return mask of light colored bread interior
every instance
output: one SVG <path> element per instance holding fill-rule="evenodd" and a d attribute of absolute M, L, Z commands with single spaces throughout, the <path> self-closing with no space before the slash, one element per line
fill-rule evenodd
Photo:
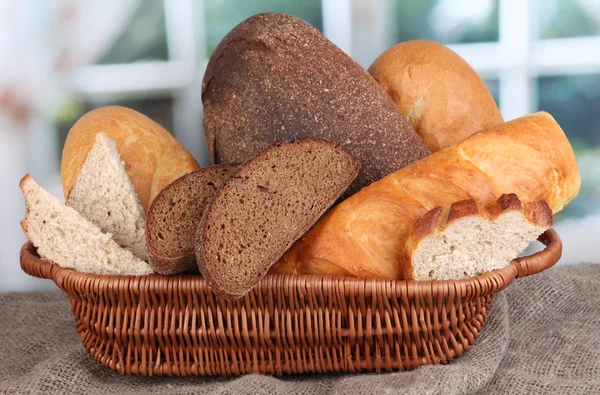
<path fill-rule="evenodd" d="M 21 225 L 28 238 L 37 249 L 40 256 L 63 267 L 74 269 L 81 272 L 101 274 L 144 275 L 153 272 L 148 264 L 137 258 L 129 251 L 119 246 L 112 238 L 111 234 L 102 233 L 99 228 L 86 220 L 75 210 L 61 203 L 36 183 L 28 173 L 21 181 L 20 186 L 23 192 L 27 209 L 25 218 L 21 221 Z"/>
<path fill-rule="evenodd" d="M 494 222 L 481 217 L 473 216 L 461 218 L 454 221 L 442 232 L 424 238 L 413 253 L 412 258 L 413 271 L 415 280 L 464 279 L 507 266 L 523 250 L 542 233 L 546 230 L 548 226 L 540 226 L 530 222 L 520 211 L 511 211 L 501 215 Z"/>
<path fill-rule="evenodd" d="M 68 199 L 81 167 L 99 132 L 104 132 L 116 144 L 120 157 L 125 163 L 125 169 L 135 190 L 141 205 L 146 211 L 154 198 L 164 187 L 181 176 L 198 168 L 196 161 L 164 128 L 144 115 L 131 109 L 118 106 L 109 106 L 95 109 L 83 115 L 72 127 L 65 142 L 61 163 L 61 173 L 65 199 Z"/>
<path fill-rule="evenodd" d="M 105 233 L 111 233 L 115 241 L 141 259 L 147 260 L 147 255 L 145 241 L 145 226 L 144 211 L 138 201 L 137 196 L 124 168 L 115 144 L 105 133 L 98 133 L 94 144 L 89 151 L 79 172 L 66 204 L 76 210 L 86 219 L 98 227 Z"/>
<path fill-rule="evenodd" d="M 452 280 L 468 278 L 505 267 L 534 240 L 552 225 L 552 210 L 544 200 L 522 203 L 516 194 L 503 194 L 494 205 L 483 207 L 472 199 L 456 202 L 450 206 L 448 210 L 438 207 L 431 210 L 419 219 L 410 235 L 406 245 L 408 261 L 405 267 L 408 271 L 406 277 L 418 280 Z"/>

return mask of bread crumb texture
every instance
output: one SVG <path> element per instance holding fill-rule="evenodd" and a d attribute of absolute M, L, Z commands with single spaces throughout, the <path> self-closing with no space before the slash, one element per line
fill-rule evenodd
<path fill-rule="evenodd" d="M 26 216 L 21 222 L 24 232 L 42 257 L 62 267 L 76 270 L 80 272 L 100 274 L 145 275 L 153 272 L 147 263 L 134 256 L 131 252 L 121 247 L 112 239 L 112 235 L 108 233 L 102 233 L 99 228 L 86 220 L 75 210 L 61 203 L 38 185 L 29 174 L 21 180 L 20 186 L 25 197 L 26 209 Z"/>

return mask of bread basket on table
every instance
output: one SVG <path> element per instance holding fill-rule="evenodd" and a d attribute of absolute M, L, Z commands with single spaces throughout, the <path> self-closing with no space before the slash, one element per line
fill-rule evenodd
<path fill-rule="evenodd" d="M 513 261 L 506 267 L 469 279 L 454 281 L 395 281 L 324 276 L 292 275 L 269 275 L 240 300 L 230 301 L 216 297 L 201 277 L 189 275 L 167 276 L 106 276 L 81 273 L 41 260 L 30 242 L 23 246 L 20 257 L 22 269 L 30 275 L 53 280 L 68 296 L 83 345 L 97 362 L 122 374 L 183 376 L 188 375 L 237 375 L 249 373 L 270 373 L 278 375 L 294 373 L 327 372 L 389 371 L 447 362 L 464 353 L 475 341 L 485 322 L 495 294 L 505 288 L 516 278 L 538 273 L 554 265 L 561 256 L 562 246 L 559 235 L 550 228 L 538 240 L 547 246 L 543 251 Z"/>

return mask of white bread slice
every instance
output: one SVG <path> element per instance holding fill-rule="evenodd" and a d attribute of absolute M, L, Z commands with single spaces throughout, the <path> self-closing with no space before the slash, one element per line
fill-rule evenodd
<path fill-rule="evenodd" d="M 40 256 L 62 267 L 74 269 L 81 272 L 103 274 L 139 275 L 152 274 L 152 270 L 147 263 L 134 256 L 131 252 L 119 246 L 112 238 L 111 234 L 102 233 L 100 229 L 84 218 L 75 210 L 61 203 L 36 183 L 28 173 L 20 182 L 20 187 L 25 197 L 26 211 L 26 216 L 21 222 L 24 233 L 36 248 Z"/>
<path fill-rule="evenodd" d="M 417 221 L 408 239 L 406 246 L 407 259 L 405 266 L 405 278 L 420 280 L 438 280 L 463 279 L 507 266 L 522 251 L 541 234 L 552 225 L 552 211 L 546 201 L 542 200 L 522 204 L 516 194 L 503 194 L 492 207 L 482 208 L 472 199 L 460 201 L 452 204 L 448 211 L 439 206 L 429 211 Z"/>
<path fill-rule="evenodd" d="M 95 142 L 87 154 L 83 164 L 80 169 L 73 187 L 67 200 L 66 204 L 76 210 L 86 219 L 98 227 L 104 233 L 110 233 L 118 244 L 129 250 L 140 259 L 147 260 L 147 253 L 145 241 L 145 216 L 143 208 L 139 203 L 133 186 L 126 173 L 115 144 L 104 132 L 96 133 Z"/>

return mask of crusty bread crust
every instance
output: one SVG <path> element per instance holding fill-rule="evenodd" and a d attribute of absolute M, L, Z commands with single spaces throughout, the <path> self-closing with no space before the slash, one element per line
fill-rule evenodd
<path fill-rule="evenodd" d="M 96 109 L 85 114 L 73 125 L 67 137 L 63 150 L 61 165 L 61 172 L 65 199 L 68 199 L 70 192 L 74 185 L 79 171 L 89 150 L 95 142 L 95 137 L 98 132 L 105 132 L 111 140 L 115 142 L 122 159 L 125 163 L 125 169 L 138 196 L 140 204 L 146 212 L 154 197 L 167 185 L 180 176 L 196 169 L 198 165 L 194 158 L 161 126 L 147 117 L 134 110 L 118 106 L 110 106 Z"/>
<path fill-rule="evenodd" d="M 341 148 L 361 163 L 361 173 L 345 194 L 347 196 L 390 173 L 431 153 L 378 83 L 359 65 L 309 24 L 290 15 L 268 13 L 253 16 L 235 27 L 216 48 L 207 66 L 202 87 L 205 137 L 214 163 L 241 163 L 272 144 L 284 140 L 319 138 L 340 143 Z"/>
<path fill-rule="evenodd" d="M 422 238 L 434 232 L 439 225 L 439 223 L 442 218 L 442 207 L 439 206 L 435 208 L 428 211 L 421 217 L 417 220 L 414 226 L 414 232 L 416 236 Z"/>
<path fill-rule="evenodd" d="M 470 65 L 452 50 L 441 44 L 425 40 L 411 40 L 394 45 L 378 57 L 369 68 L 369 73 L 379 82 L 427 145 L 434 152 L 452 145 L 481 130 L 493 127 L 503 122 L 501 114 L 493 98 L 484 82 Z"/>
<path fill-rule="evenodd" d="M 449 223 L 455 220 L 466 216 L 479 214 L 481 211 L 477 203 L 474 199 L 467 199 L 462 201 L 456 202 L 452 204 L 449 211 L 447 215 L 447 222 Z"/>

